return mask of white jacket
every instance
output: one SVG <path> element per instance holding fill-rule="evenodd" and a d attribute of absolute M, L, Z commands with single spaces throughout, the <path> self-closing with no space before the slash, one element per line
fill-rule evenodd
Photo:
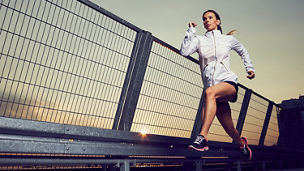
<path fill-rule="evenodd" d="M 199 56 L 200 66 L 204 87 L 207 88 L 218 83 L 226 81 L 231 81 L 237 83 L 237 76 L 230 69 L 230 52 L 233 48 L 241 57 L 246 69 L 246 72 L 250 71 L 254 71 L 253 65 L 251 61 L 248 53 L 244 46 L 234 37 L 230 35 L 223 35 L 219 30 L 209 31 L 202 35 L 195 35 L 195 27 L 191 27 L 186 31 L 186 35 L 182 43 L 180 51 L 181 55 L 188 56 L 198 51 Z"/>

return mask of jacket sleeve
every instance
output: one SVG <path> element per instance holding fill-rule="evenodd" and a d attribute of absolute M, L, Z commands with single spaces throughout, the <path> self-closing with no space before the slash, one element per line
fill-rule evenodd
<path fill-rule="evenodd" d="M 245 65 L 246 72 L 250 71 L 254 71 L 255 72 L 253 65 L 248 52 L 246 48 L 235 38 L 233 36 L 232 45 L 232 49 L 236 51 L 241 57 L 244 65 Z"/>
<path fill-rule="evenodd" d="M 196 37 L 195 33 L 196 31 L 194 27 L 189 27 L 189 28 L 186 32 L 186 34 L 183 41 L 181 45 L 180 52 L 180 54 L 184 56 L 188 56 L 194 53 L 195 52 L 197 52 L 199 43 L 199 39 Z"/>

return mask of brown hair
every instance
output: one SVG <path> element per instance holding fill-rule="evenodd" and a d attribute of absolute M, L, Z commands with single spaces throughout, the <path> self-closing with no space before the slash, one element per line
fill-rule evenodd
<path fill-rule="evenodd" d="M 216 11 L 212 10 L 208 10 L 204 12 L 203 15 L 203 16 L 208 12 L 213 12 L 211 13 L 215 14 L 217 20 L 221 20 L 219 15 Z M 231 31 L 227 33 L 227 35 L 231 35 L 235 33 L 236 32 L 235 28 L 234 30 L 231 30 Z M 217 29 L 221 31 L 222 34 L 222 29 L 220 25 L 221 23 L 217 26 Z"/>

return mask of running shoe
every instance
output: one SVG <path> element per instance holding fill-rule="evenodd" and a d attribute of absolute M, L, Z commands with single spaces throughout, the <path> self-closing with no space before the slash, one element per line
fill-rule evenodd
<path fill-rule="evenodd" d="M 200 135 L 198 135 L 195 140 L 192 144 L 188 146 L 189 149 L 193 149 L 199 151 L 204 151 L 209 150 L 208 143 L 206 142 L 208 142 L 206 138 L 204 136 Z"/>
<path fill-rule="evenodd" d="M 240 148 L 242 152 L 242 153 L 249 161 L 252 157 L 252 152 L 248 145 L 248 141 L 246 137 L 242 136 L 244 137 L 241 137 L 241 139 L 244 143 L 245 144 L 240 147 Z"/>

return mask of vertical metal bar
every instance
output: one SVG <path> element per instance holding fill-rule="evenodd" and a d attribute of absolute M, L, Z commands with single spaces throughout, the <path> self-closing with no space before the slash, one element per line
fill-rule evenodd
<path fill-rule="evenodd" d="M 120 171 L 130 171 L 130 165 L 129 161 L 127 161 L 125 160 L 120 166 Z"/>
<path fill-rule="evenodd" d="M 199 133 L 201 129 L 202 125 L 202 114 L 204 103 L 205 89 L 203 89 L 202 95 L 200 101 L 198 109 L 194 123 L 191 135 L 191 139 L 195 139 L 195 138 Z"/>
<path fill-rule="evenodd" d="M 66 43 L 64 43 L 65 42 L 63 39 L 60 45 L 60 49 L 62 61 L 61 60 L 60 67 L 59 72 L 66 76 L 61 76 L 64 78 L 59 78 L 60 80 L 58 87 L 58 90 L 64 90 L 64 89 L 69 83 L 69 81 L 63 77 L 67 77 L 68 74 L 65 72 L 65 68 L 68 68 L 71 62 L 69 60 L 69 55 L 70 43 L 67 43 L 71 39 L 73 38 L 72 34 L 69 34 L 71 33 L 67 31 L 68 22 L 63 22 L 61 29 L 65 32 L 62 34 L 66 35 Z M 58 101 L 58 105 L 59 104 L 62 104 L 62 109 L 60 109 L 65 111 L 66 112 L 60 111 L 62 112 L 58 113 L 59 111 L 56 112 L 56 117 L 59 115 L 58 121 L 56 121 L 57 119 L 54 120 L 59 123 L 67 123 L 66 114 L 67 116 L 68 111 L 67 109 L 63 109 L 65 108 L 65 104 L 67 100 L 67 95 L 69 93 L 63 92 L 58 92 L 57 96 L 56 97 L 56 101 Z M 68 16 L 67 17 L 66 21 L 67 19 L 68 21 L 71 15 L 70 12 L 68 12 L 64 11 L 64 16 Z M 57 99 L 58 94 L 66 94 L 64 95 L 59 95 L 59 96 L 58 100 Z M 64 21 L 64 17 L 62 17 L 62 21 Z M 68 6 L 68 3 L 66 3 L 66 6 Z M 63 47 L 62 43 L 63 44 L 65 45 Z"/>
<path fill-rule="evenodd" d="M 39 86 L 36 85 L 41 85 L 41 79 L 37 79 L 39 74 L 42 67 L 41 65 L 36 65 L 37 63 L 41 64 L 42 63 L 42 59 L 46 56 L 34 56 L 34 57 L 35 68 L 37 68 L 37 72 L 32 74 L 31 82 L 35 82 L 33 84 L 33 93 L 36 88 L 37 92 L 40 92 L 42 88 Z M 39 25 L 36 37 L 34 40 L 35 40 L 35 49 L 37 46 L 37 55 L 40 53 L 44 53 L 45 49 L 43 44 L 41 43 L 43 40 L 44 35 L 46 35 L 45 31 L 46 31 L 46 26 L 43 28 L 42 33 L 43 37 L 42 35 L 39 41 L 38 38 L 39 32 L 41 32 L 40 28 L 42 24 L 42 23 L 39 19 Z M 32 101 L 33 103 L 33 110 L 35 110 L 35 107 L 40 107 L 41 102 L 37 103 L 39 97 L 33 97 L 33 94 L 30 98 L 29 103 L 30 105 Z M 43 7 L 40 7 L 41 4 L 39 4 L 39 9 L 43 8 L 43 14 L 46 14 L 46 2 Z M 36 115 L 33 119 L 33 114 L 30 119 L 33 120 L 38 120 L 39 117 L 37 116 Z M 41 58 L 39 62 L 38 59 L 38 58 Z M 46 15 L 49 16 L 49 13 Z M 40 84 L 37 83 L 40 81 Z M 49 35 L 49 34 L 47 35 L 48 37 Z M 41 94 L 43 94 L 42 92 Z"/>
<path fill-rule="evenodd" d="M 15 87 L 11 86 L 9 91 L 8 96 L 12 95 L 12 103 L 11 108 L 9 114 L 9 116 L 10 118 L 12 113 L 16 113 L 16 115 L 18 111 L 16 109 L 16 112 L 13 112 L 14 108 L 14 106 L 18 106 L 15 103 L 15 99 L 17 92 L 16 94 L 19 84 L 20 83 L 15 83 L 16 86 Z M 16 57 L 17 47 L 21 38 L 18 36 L 14 52 L 12 56 L 13 58 L 13 61 L 15 60 L 17 61 L 16 64 L 17 65 L 12 67 L 13 62 L 12 62 L 11 65 L 11 69 L 13 74 L 14 72 L 13 80 L 15 80 L 17 71 L 20 60 L 17 59 L 14 59 Z M 19 12 L 16 21 L 16 23 L 14 29 L 14 33 L 16 33 L 17 23 L 18 22 L 19 22 L 20 13 Z M 19 9 L 16 11 L 20 11 L 23 4 L 23 2 L 22 2 Z M 18 35 L 20 35 L 21 30 L 21 28 L 17 34 Z M 9 100 L 10 98 L 8 97 L 7 99 Z M 16 3 L 15 1 L 15 5 L 16 7 Z M 24 21 L 23 19 L 22 24 Z M 5 112 L 7 112 L 6 110 Z M 16 117 L 15 115 L 14 117 Z"/>
<path fill-rule="evenodd" d="M 10 51 L 12 47 L 12 43 L 14 38 L 14 36 L 13 34 L 11 38 L 8 38 L 9 32 L 13 20 L 14 12 L 15 12 L 14 10 L 10 16 L 9 23 L 7 29 L 5 36 L 4 43 L 5 41 L 8 45 L 9 44 L 5 60 L 5 67 L 2 68 L 2 72 L 0 73 L 0 77 L 1 79 L 4 78 L 6 79 L 3 93 L 2 94 L 0 103 L 0 107 L 1 109 L 3 99 L 7 98 L 6 101 L 7 101 L 4 110 L 4 115 L 7 111 L 7 107 L 9 106 L 10 98 L 10 94 L 9 92 L 8 97 L 5 97 L 5 91 L 6 93 L 11 86 L 12 88 L 12 84 L 10 85 L 6 84 L 8 83 L 9 73 L 7 74 L 7 78 L 4 77 L 5 69 L 9 67 L 8 72 L 10 72 L 12 64 L 13 64 L 13 59 L 10 65 L 8 61 L 10 52 Z M 0 53 L 0 62 L 3 55 L 4 57 L 5 48 L 4 44 L 3 46 Z M 9 17 L 6 17 L 7 15 L 8 8 L 6 8 L 6 10 L 4 20 L 1 27 L 1 31 L 2 33 L 4 22 L 5 24 L 5 19 Z M 16 2 L 15 2 L 14 7 L 15 9 L 16 3 Z M 16 29 L 16 27 L 15 26 L 14 33 Z M 11 114 L 9 114 L 9 117 L 11 117 Z M 16 23 L 17 25 L 17 22 Z M 13 107 L 13 104 L 12 105 Z"/>
<path fill-rule="evenodd" d="M 25 95 L 24 99 L 25 100 L 23 101 L 28 103 L 24 105 L 22 110 L 22 114 L 21 118 L 31 119 L 30 118 L 28 115 L 30 110 L 31 103 L 30 105 L 29 100 L 29 99 L 33 93 L 33 89 L 32 91 L 33 86 L 29 84 L 31 81 L 32 80 L 30 71 L 32 62 L 30 62 L 34 60 L 32 53 L 33 53 L 33 50 L 30 45 L 33 43 L 35 47 L 36 43 L 35 34 L 36 33 L 36 38 L 38 34 L 38 32 L 35 32 L 34 34 L 34 29 L 33 30 L 29 29 L 25 36 L 25 38 L 27 34 L 31 34 L 30 35 L 28 38 L 31 40 L 28 43 L 25 54 L 26 54 L 25 59 L 28 57 L 27 61 L 28 65 L 26 66 L 24 70 L 25 72 L 25 77 L 21 95 Z M 35 23 L 32 25 L 32 29 L 33 28 L 37 28 L 36 22 L 38 21 L 35 18 L 34 10 L 33 10 L 35 6 L 37 8 L 36 2 L 35 1 L 31 9 L 30 19 L 28 23 L 30 26 L 31 20 Z M 28 84 L 28 85 L 27 89 L 24 85 L 25 85 Z M 38 15 L 38 11 L 37 10 L 36 16 Z M 25 113 L 25 115 L 23 118 L 23 113 Z M 40 4 L 42 3 L 39 3 L 39 7 L 40 9 Z M 40 30 L 40 27 L 37 29 Z M 26 106 L 27 108 L 24 107 Z M 23 91 L 24 89 L 24 93 Z"/>
<path fill-rule="evenodd" d="M 124 83 L 123 88 L 119 102 L 113 125 L 113 129 L 126 130 L 130 130 L 133 120 L 140 92 L 142 86 L 145 73 L 152 45 L 153 40 L 151 32 L 141 31 L 137 35 L 134 47 L 132 53 L 126 76 Z"/>
<path fill-rule="evenodd" d="M 241 134 L 245 120 L 246 115 L 250 100 L 251 94 L 252 94 L 252 90 L 250 89 L 246 89 L 246 90 L 242 104 L 242 105 L 238 119 L 237 125 L 236 128 L 238 131 L 240 135 L 241 135 Z"/>
<path fill-rule="evenodd" d="M 123 86 L 117 109 L 114 120 L 113 124 L 112 129 L 118 129 L 119 120 L 120 120 L 122 112 L 122 110 L 127 93 L 127 87 L 130 81 L 132 68 L 135 67 L 131 65 L 134 65 L 135 57 L 134 57 L 136 52 L 135 52 L 139 45 L 138 45 L 140 40 L 143 35 L 144 34 L 138 33 L 137 32 L 134 45 L 132 51 L 131 57 L 129 63 L 129 64 L 125 78 Z"/>
<path fill-rule="evenodd" d="M 49 68 L 47 79 L 50 80 L 50 83 L 55 83 L 52 85 L 57 85 L 57 79 L 56 70 L 53 70 L 53 71 Z M 54 47 L 58 47 L 58 45 L 60 42 L 60 37 L 59 39 L 60 34 L 60 30 L 55 28 L 54 29 L 54 35 L 52 35 L 52 42 L 54 37 Z M 52 56 L 51 59 L 50 67 L 53 63 L 53 65 L 55 68 L 58 64 L 58 58 L 54 58 L 54 56 L 57 56 L 59 52 L 49 50 L 49 51 L 48 55 Z M 51 109 L 46 109 L 46 118 L 49 118 L 48 122 L 49 121 L 54 121 L 52 122 L 56 121 L 51 119 L 53 118 L 55 104 L 51 104 L 49 105 Z M 54 15 L 57 14 L 57 8 L 55 8 L 52 20 L 55 19 L 55 25 L 58 26 L 59 24 L 59 20 L 56 20 L 57 16 L 60 16 L 63 9 L 59 8 L 58 15 Z M 50 101 L 55 101 L 54 96 L 56 95 L 54 89 L 50 87 L 50 89 L 47 96 L 48 96 Z M 56 39 L 56 35 L 55 31 L 58 30 L 58 34 Z M 61 21 L 60 26 L 62 23 Z"/>
<path fill-rule="evenodd" d="M 279 136 L 277 142 L 278 145 L 281 146 L 284 144 L 284 140 L 282 134 L 283 136 L 283 126 L 281 120 L 282 122 L 281 117 L 282 108 L 280 111 L 279 109 L 276 105 L 275 107 L 276 107 L 277 116 L 277 120 L 279 132 Z"/>
<path fill-rule="evenodd" d="M 48 66 L 47 65 L 48 62 L 50 66 L 53 62 L 54 58 L 54 54 L 52 54 L 52 50 L 51 45 L 54 45 L 55 48 L 58 40 L 56 36 L 54 36 L 56 28 L 52 28 L 50 24 L 47 24 L 51 27 L 50 28 L 47 37 L 49 40 L 50 38 L 50 43 L 48 47 L 47 45 L 48 50 L 47 50 L 45 55 L 43 52 L 43 56 L 47 59 L 44 65 Z M 46 77 L 45 81 L 40 84 L 44 85 L 47 85 L 49 80 L 49 82 L 51 82 L 53 81 L 52 72 L 50 67 L 46 67 L 45 71 L 43 71 L 43 76 Z M 49 21 L 49 23 L 54 23 L 56 18 L 55 15 L 56 8 L 54 9 L 49 8 L 47 16 L 47 21 Z M 48 113 L 51 109 L 44 107 L 41 113 L 41 121 L 51 121 L 50 118 L 49 116 L 48 118 Z M 52 90 L 49 88 L 43 93 L 44 95 L 44 97 L 51 97 L 52 93 L 51 95 Z M 41 97 L 41 101 L 39 105 L 41 105 L 42 99 Z M 52 35 L 52 31 L 54 32 Z M 57 26 L 57 21 L 56 24 Z M 50 15 L 51 13 L 52 15 Z M 50 79 L 51 77 L 51 81 Z M 53 11 L 53 14 L 52 13 Z"/>
<path fill-rule="evenodd" d="M 66 43 L 68 44 L 66 50 L 67 53 L 66 60 L 70 62 L 66 62 L 66 66 L 64 67 L 66 71 L 70 71 L 73 66 L 74 62 L 73 61 L 73 55 L 71 52 L 74 51 L 70 49 L 74 48 L 75 49 L 76 36 L 74 36 L 70 33 L 74 33 L 76 29 L 75 27 L 70 27 L 72 28 L 68 29 L 68 33 L 67 42 L 72 42 L 70 43 Z M 63 107 L 66 112 L 65 111 L 65 115 L 70 114 L 70 112 L 69 108 L 71 100 L 71 96 L 73 96 L 72 92 L 71 79 L 66 79 L 65 80 L 64 87 L 66 87 L 66 90 L 70 93 L 66 93 L 65 97 L 63 101 Z M 69 23 L 68 21 L 66 25 L 66 26 L 73 25 L 75 22 L 75 18 L 77 22 L 77 17 L 71 13 L 70 14 L 69 12 L 67 21 L 68 20 L 70 19 Z M 69 117 L 64 119 L 64 123 L 69 124 L 71 123 L 70 119 L 72 119 L 72 118 L 71 114 Z M 73 8 L 73 3 L 75 2 L 70 2 L 70 3 L 66 5 L 74 9 L 75 7 Z M 71 77 L 72 74 L 68 72 L 66 74 L 66 76 L 67 78 Z M 73 43 L 74 41 L 74 45 Z"/>
<path fill-rule="evenodd" d="M 266 161 L 264 159 L 262 162 L 262 171 L 266 171 Z"/>
<path fill-rule="evenodd" d="M 25 46 L 25 39 L 27 39 L 23 37 L 22 40 L 23 40 L 22 42 L 21 49 L 19 53 L 20 54 L 17 54 L 20 58 L 21 59 L 23 49 Z M 21 68 L 23 68 L 24 64 L 24 60 L 23 62 L 20 62 L 22 60 L 18 60 L 18 64 L 17 65 L 16 70 Z M 19 90 L 21 89 L 23 84 L 21 82 L 17 82 L 17 84 L 15 92 L 21 91 Z M 23 74 L 18 74 L 20 75 L 15 75 L 13 79 L 14 80 L 21 80 L 21 75 Z M 16 99 L 21 99 L 21 97 L 17 97 L 17 96 L 21 96 L 16 93 L 13 100 L 13 103 L 16 103 Z M 16 112 L 17 114 L 19 110 L 19 106 L 21 106 L 22 105 L 18 103 L 16 108 Z M 29 2 L 26 7 L 25 13 L 27 13 L 28 8 L 29 4 Z M 27 31 L 25 31 L 27 34 L 29 26 L 28 24 L 25 30 Z M 24 25 L 25 17 L 24 17 L 22 21 L 22 26 Z M 22 30 L 21 28 L 18 34 L 19 35 L 21 35 L 21 30 Z M 23 1 L 20 7 L 20 12 L 21 10 L 21 8 L 23 4 Z M 19 62 L 20 63 L 21 66 L 19 66 Z M 0 34 L 1 36 L 1 31 Z M 1 107 L 1 102 L 0 105 Z M 18 40 L 19 42 L 19 39 Z"/>
<path fill-rule="evenodd" d="M 273 107 L 273 102 L 269 101 L 269 103 L 267 111 L 265 118 L 263 127 L 260 137 L 259 142 L 259 146 L 263 146 L 264 144 L 264 142 L 265 138 L 269 123 Z"/>
<path fill-rule="evenodd" d="M 94 112 L 96 105 L 96 99 L 94 99 L 94 95 L 96 91 L 97 90 L 93 88 L 93 89 L 90 93 L 89 98 L 90 96 L 89 103 L 92 104 L 88 112 L 90 115 L 94 114 Z M 94 66 L 90 67 L 90 73 L 92 73 L 92 75 L 96 75 L 97 68 L 97 64 L 95 63 L 91 64 Z M 95 116 L 88 120 L 88 122 L 87 126 L 88 126 L 92 127 L 94 124 L 93 122 L 98 118 Z M 97 30 L 97 26 L 95 24 L 95 28 L 93 25 L 94 30 L 93 28 L 94 32 L 93 38 L 99 37 L 99 35 L 100 31 L 96 31 Z M 98 12 L 94 12 L 94 20 L 97 23 L 99 23 L 100 15 L 96 14 Z M 96 80 L 94 77 L 93 80 L 89 81 L 90 83 L 88 87 L 93 87 L 95 86 L 97 81 Z M 94 48 L 91 53 L 91 54 L 95 54 L 96 54 L 96 45 L 92 45 L 94 46 Z M 97 59 L 91 59 L 94 61 Z M 94 41 L 94 40 L 92 42 L 96 43 Z M 93 55 L 92 56 L 92 58 L 93 58 Z M 95 119 L 92 119 L 93 118 Z"/>
<path fill-rule="evenodd" d="M 105 171 L 107 170 L 107 165 L 105 164 L 102 165 L 102 170 Z"/>
<path fill-rule="evenodd" d="M 239 160 L 235 163 L 237 164 L 236 168 L 237 166 L 237 171 L 241 171 L 242 170 L 241 161 Z"/>
<path fill-rule="evenodd" d="M 195 170 L 198 171 L 202 171 L 203 170 L 203 166 L 204 162 L 203 160 L 198 160 L 196 161 L 195 162 Z"/>
<path fill-rule="evenodd" d="M 83 19 L 82 21 L 83 27 L 82 33 L 79 35 L 83 36 L 82 40 L 81 40 L 83 43 L 84 44 L 79 53 L 79 56 L 82 62 L 84 62 L 84 64 L 80 64 L 79 72 L 79 76 L 84 75 L 87 66 L 85 62 L 85 58 L 84 60 L 83 55 L 88 53 L 88 43 L 86 39 L 85 38 L 90 36 L 91 35 L 91 31 L 90 33 L 88 32 L 89 28 L 90 25 L 88 20 Z M 80 83 L 76 85 L 77 89 L 76 89 L 79 93 L 80 94 L 77 101 L 76 102 L 80 107 L 80 112 L 76 117 L 76 121 L 75 121 L 77 125 L 81 125 L 82 120 L 84 120 L 85 116 L 84 117 L 85 103 L 86 98 L 80 95 L 82 94 L 81 91 L 83 90 L 86 83 L 82 77 L 79 82 Z M 82 8 L 79 8 L 83 11 L 83 15 L 81 15 L 86 17 L 84 18 L 88 18 L 89 16 L 89 9 L 85 7 L 87 6 L 82 6 Z"/>

